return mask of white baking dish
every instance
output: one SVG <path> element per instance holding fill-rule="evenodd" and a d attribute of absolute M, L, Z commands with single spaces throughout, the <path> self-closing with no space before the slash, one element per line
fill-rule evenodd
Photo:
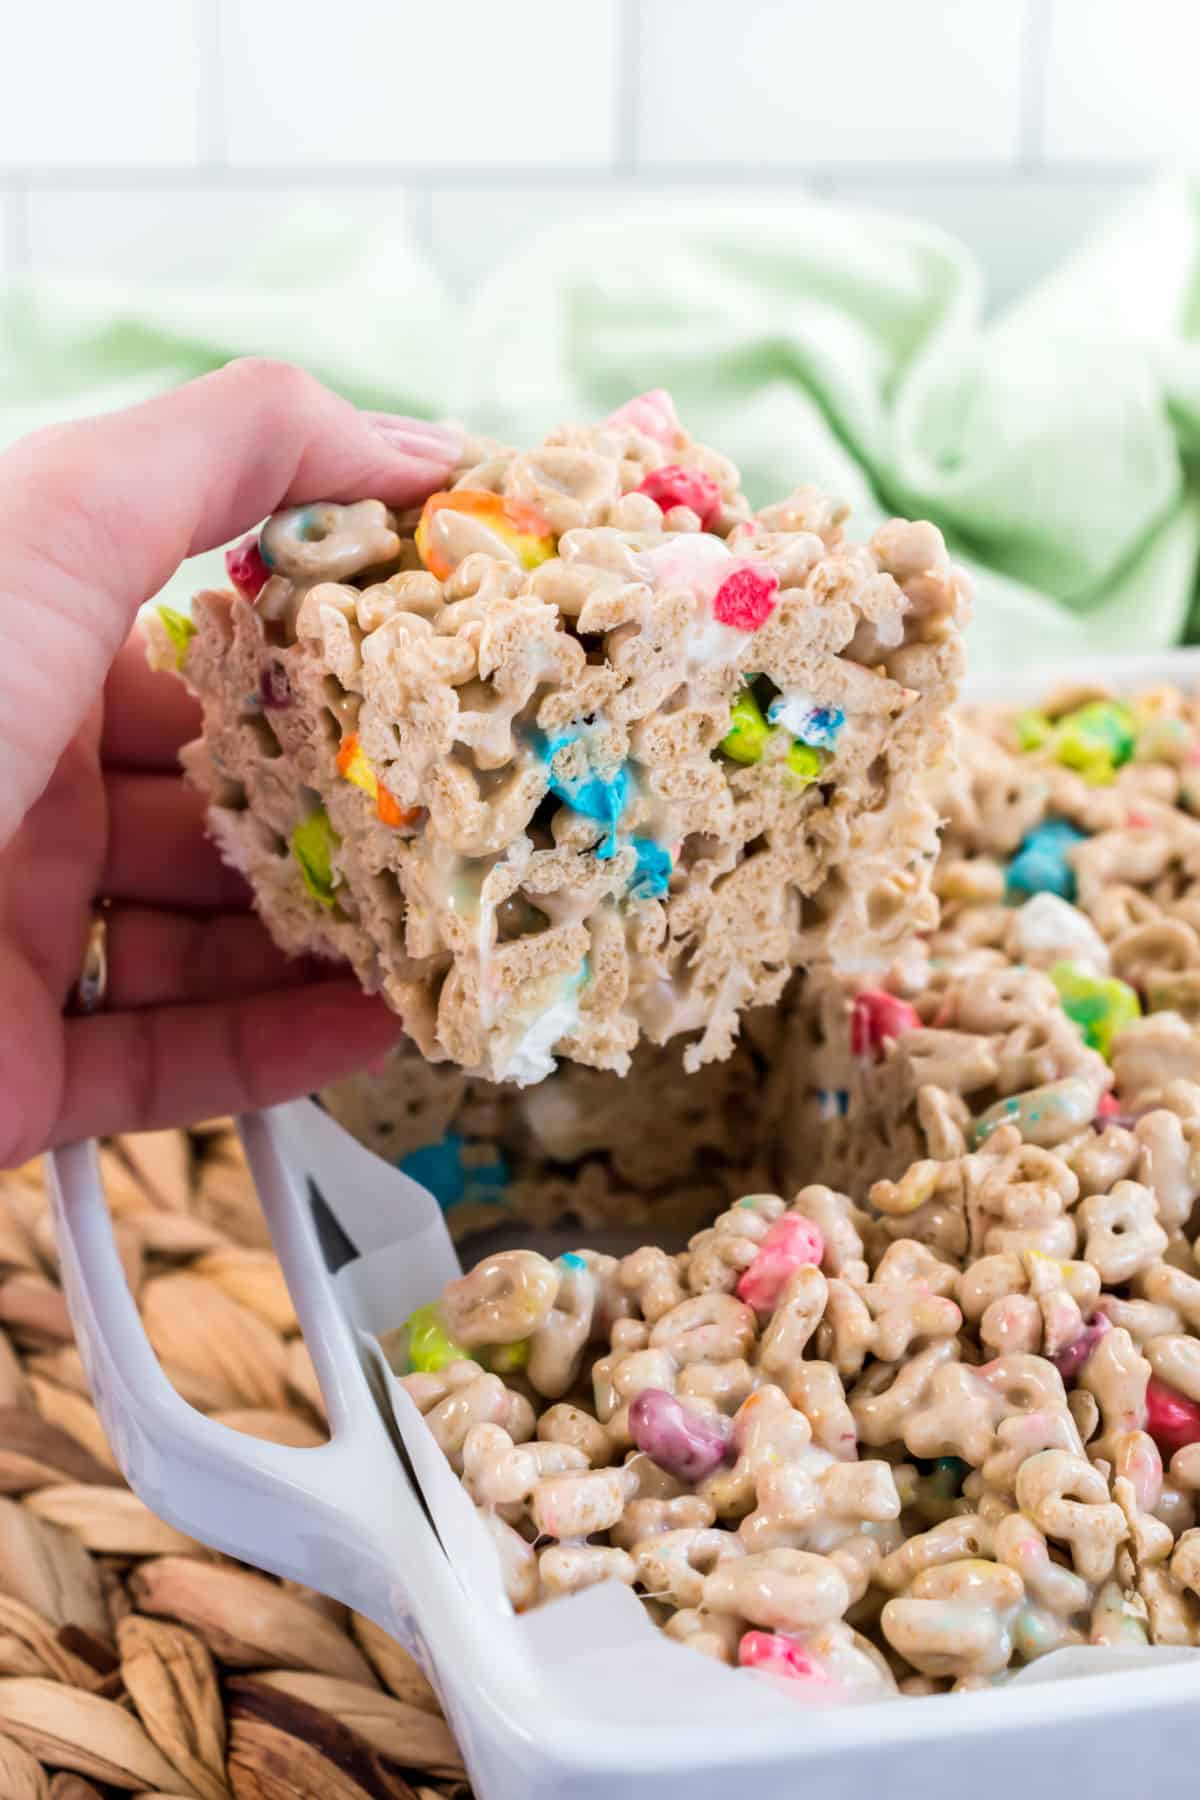
<path fill-rule="evenodd" d="M 719 1800 L 742 1792 L 756 1800 L 793 1800 L 802 1787 L 835 1800 L 963 1800 L 1057 1799 L 1067 1784 L 1094 1800 L 1193 1795 L 1200 1720 L 1200 1651 L 1062 1651 L 991 1692 L 826 1709 L 806 1707 L 791 1687 L 725 1669 L 670 1641 L 646 1622 L 630 1590 L 608 1585 L 514 1619 L 502 1597 L 492 1547 L 411 1403 L 390 1377 L 370 1337 L 434 1296 L 458 1264 L 436 1204 L 424 1190 L 362 1149 L 312 1103 L 300 1102 L 243 1119 L 240 1128 L 271 1231 L 328 1404 L 332 1441 L 318 1450 L 291 1449 L 243 1437 L 197 1414 L 167 1382 L 145 1337 L 112 1240 L 93 1144 L 74 1145 L 51 1158 L 64 1282 L 98 1408 L 129 1484 L 158 1514 L 187 1533 L 241 1559 L 323 1590 L 369 1615 L 418 1654 L 440 1692 L 481 1800 Z M 1071 667 L 1070 676 L 1130 686 L 1163 680 L 1200 681 L 1200 650 Z M 973 681 L 972 698 L 1008 698 L 1029 692 L 1028 677 Z"/>

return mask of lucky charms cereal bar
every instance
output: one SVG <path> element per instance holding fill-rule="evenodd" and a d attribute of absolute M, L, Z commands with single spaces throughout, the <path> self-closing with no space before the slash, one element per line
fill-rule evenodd
<path fill-rule="evenodd" d="M 788 1135 L 788 1108 L 776 1107 L 774 1152 L 844 1160 L 844 1190 L 802 1176 L 791 1200 L 756 1191 L 724 1210 L 676 1255 L 650 1244 L 618 1260 L 585 1248 L 552 1261 L 528 1249 L 488 1257 L 385 1340 L 389 1355 L 494 1537 L 511 1603 L 521 1610 L 604 1579 L 627 1583 L 667 1634 L 714 1658 L 793 1681 L 818 1701 L 987 1687 L 1056 1648 L 1084 1645 L 1200 1645 L 1200 1017 L 1195 1002 L 1200 946 L 1195 894 L 1200 706 L 1167 688 L 1124 702 L 1093 692 L 1059 694 L 1035 719 L 1000 711 L 969 720 L 939 873 L 943 924 L 885 971 L 800 991 L 762 1054 L 793 1044 L 788 1093 L 839 1096 Z M 887 1123 L 893 1139 L 850 1159 L 843 1124 L 860 1110 L 863 1130 Z"/>
<path fill-rule="evenodd" d="M 166 613 L 157 626 L 157 657 L 176 666 L 204 707 L 203 737 L 183 753 L 224 856 L 248 875 L 265 921 L 285 949 L 342 957 L 396 1008 L 419 1051 L 494 1082 L 535 1083 L 552 1071 L 555 1057 L 624 1074 L 636 1044 L 683 1038 L 687 1070 L 729 1055 L 744 1012 L 777 1002 L 793 970 L 831 957 L 872 955 L 934 921 L 929 883 L 938 817 L 924 788 L 946 752 L 947 712 L 960 674 L 966 587 L 933 526 L 892 520 L 863 545 L 844 538 L 845 509 L 807 488 L 754 513 L 729 462 L 688 438 L 663 392 L 635 399 L 597 426 L 564 426 L 531 452 L 478 443 L 452 486 L 411 516 L 394 516 L 377 500 L 302 507 L 276 516 L 228 557 L 233 592 L 198 595 L 191 621 Z"/>
<path fill-rule="evenodd" d="M 520 1222 L 540 1230 L 569 1222 L 590 1231 L 644 1225 L 649 1233 L 680 1235 L 706 1223 L 742 1191 L 777 1180 L 767 1138 L 759 1128 L 764 1086 L 760 1059 L 752 1046 L 762 1018 L 754 1013 L 728 1058 L 685 1074 L 678 1044 L 637 1046 L 626 1077 L 564 1061 L 544 1082 L 522 1090 L 469 1077 L 451 1064 L 427 1064 L 414 1047 L 400 1046 L 380 1074 L 355 1076 L 322 1093 L 323 1104 L 355 1137 L 427 1187 L 445 1211 L 451 1234 L 459 1241 L 491 1226 Z"/>

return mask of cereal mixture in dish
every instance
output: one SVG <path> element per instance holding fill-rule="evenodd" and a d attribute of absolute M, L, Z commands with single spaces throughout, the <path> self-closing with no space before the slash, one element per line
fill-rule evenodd
<path fill-rule="evenodd" d="M 1123 701 L 1095 691 L 1060 692 L 1039 714 L 990 709 L 963 718 L 961 769 L 946 786 L 940 927 L 867 978 L 824 976 L 792 991 L 761 1053 L 780 1077 L 757 1117 L 771 1159 L 793 1162 L 792 1200 L 754 1191 L 723 1210 L 676 1255 L 650 1244 L 619 1260 L 585 1248 L 552 1261 L 529 1249 L 491 1255 L 385 1340 L 388 1355 L 495 1539 L 511 1602 L 519 1611 L 606 1579 L 629 1584 L 667 1635 L 728 1663 L 781 1675 L 830 1700 L 975 1689 L 1066 1645 L 1200 1644 L 1200 908 L 1200 702 L 1164 688 Z"/>
<path fill-rule="evenodd" d="M 204 736 L 183 753 L 187 771 L 209 798 L 212 830 L 225 856 L 248 875 L 265 921 L 285 949 L 341 956 L 396 1008 L 420 1053 L 494 1082 L 532 1084 L 550 1074 L 556 1057 L 623 1075 L 636 1045 L 682 1039 L 687 1070 L 729 1056 L 744 1012 L 777 1002 L 794 968 L 874 953 L 931 924 L 937 815 L 925 787 L 947 752 L 947 714 L 961 672 L 966 583 L 932 525 L 890 521 L 865 545 L 843 538 L 844 508 L 807 489 L 753 513 L 731 463 L 688 437 L 662 391 L 632 400 L 598 426 L 564 426 L 531 452 L 476 442 L 452 485 L 411 516 L 393 516 L 379 501 L 308 506 L 277 515 L 228 557 L 234 592 L 198 595 L 191 621 L 166 611 L 156 625 L 156 657 L 177 668 L 204 706 Z"/>

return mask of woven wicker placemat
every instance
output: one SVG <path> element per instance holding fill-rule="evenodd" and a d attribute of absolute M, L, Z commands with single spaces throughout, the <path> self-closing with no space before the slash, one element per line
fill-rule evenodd
<path fill-rule="evenodd" d="M 123 1483 L 91 1400 L 57 1276 L 54 1234 L 40 1171 L 31 1165 L 0 1176 L 0 1795 L 5 1800 L 110 1800 L 131 1794 L 165 1800 L 466 1800 L 470 1793 L 458 1751 L 432 1690 L 411 1658 L 373 1623 L 306 1589 L 281 1583 L 198 1545 L 155 1518 Z M 320 1395 L 236 1139 L 226 1120 L 195 1129 L 116 1140 L 102 1151 L 106 1188 L 122 1259 L 153 1345 L 175 1386 L 197 1407 L 241 1431 L 295 1445 L 317 1444 L 326 1436 Z"/>

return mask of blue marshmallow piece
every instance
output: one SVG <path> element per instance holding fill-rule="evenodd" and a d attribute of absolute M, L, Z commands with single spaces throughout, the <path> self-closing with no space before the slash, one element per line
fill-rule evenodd
<path fill-rule="evenodd" d="M 545 741 L 540 750 L 549 769 L 549 789 L 574 811 L 606 827 L 606 835 L 594 853 L 598 860 L 611 860 L 621 847 L 617 834 L 619 823 L 629 801 L 631 781 L 627 767 L 621 767 L 609 781 L 591 772 L 583 777 L 567 778 L 555 772 L 554 763 L 557 754 L 578 741 L 583 733 L 569 732 Z M 629 840 L 636 853 L 635 869 L 627 890 L 635 898 L 661 897 L 668 889 L 672 864 L 669 852 L 651 838 L 634 837 Z"/>
<path fill-rule="evenodd" d="M 398 1161 L 399 1170 L 429 1190 L 444 1213 L 464 1201 L 498 1203 L 509 1180 L 508 1169 L 501 1158 L 490 1164 L 476 1166 L 466 1164 L 462 1156 L 466 1141 L 460 1134 L 451 1132 L 437 1143 L 421 1147 Z"/>
<path fill-rule="evenodd" d="M 813 748 L 833 750 L 845 722 L 845 713 L 838 707 L 815 707 L 808 711 L 798 725 L 791 725 L 792 734 L 797 740 Z M 781 695 L 770 703 L 767 716 L 770 722 L 777 723 L 781 714 L 787 711 L 787 696 Z"/>
<path fill-rule="evenodd" d="M 651 838 L 635 837 L 630 840 L 636 853 L 636 866 L 628 891 L 635 898 L 651 898 L 658 897 L 667 892 L 672 865 L 669 853 Z"/>
<path fill-rule="evenodd" d="M 607 828 L 607 834 L 596 854 L 602 858 L 612 858 L 616 848 L 615 828 L 628 801 L 629 780 L 627 771 L 623 766 L 609 782 L 591 773 L 585 778 L 564 778 L 554 773 L 554 760 L 557 754 L 578 740 L 579 733 L 560 735 L 548 741 L 544 753 L 549 769 L 549 789 L 575 811 Z"/>
<path fill-rule="evenodd" d="M 1017 904 L 1037 893 L 1048 892 L 1073 903 L 1076 895 L 1075 874 L 1066 858 L 1066 852 L 1075 844 L 1086 840 L 1087 835 L 1066 821 L 1053 819 L 1041 825 L 1027 835 L 1018 851 L 1008 864 L 1006 872 L 1006 900 Z"/>

